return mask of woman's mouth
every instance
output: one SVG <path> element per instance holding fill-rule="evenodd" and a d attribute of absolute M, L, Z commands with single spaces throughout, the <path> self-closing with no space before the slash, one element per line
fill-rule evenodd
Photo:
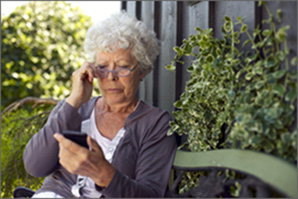
<path fill-rule="evenodd" d="M 118 88 L 109 88 L 108 91 L 111 92 L 122 92 L 122 89 Z"/>

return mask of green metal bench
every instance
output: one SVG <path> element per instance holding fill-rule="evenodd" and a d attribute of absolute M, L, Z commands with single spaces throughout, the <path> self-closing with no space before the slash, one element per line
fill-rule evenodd
<path fill-rule="evenodd" d="M 248 150 L 226 149 L 203 152 L 188 152 L 178 150 L 174 159 L 173 168 L 175 172 L 175 180 L 172 181 L 171 190 L 171 196 L 176 197 L 230 197 L 227 193 L 227 188 L 237 182 L 241 183 L 241 189 L 239 197 L 286 197 L 297 198 L 297 169 L 296 165 L 292 164 L 268 154 Z M 193 188 L 185 193 L 179 194 L 177 188 L 182 178 L 183 173 L 187 171 L 210 171 L 209 175 L 200 177 L 198 186 Z M 246 175 L 241 179 L 233 179 L 227 180 L 224 175 L 219 176 L 217 172 L 226 170 L 227 169 Z M 253 193 L 249 190 L 254 190 L 254 193 Z"/>
<path fill-rule="evenodd" d="M 239 197 L 286 197 L 297 198 L 297 167 L 294 165 L 268 154 L 245 150 L 226 149 L 222 150 L 216 150 L 204 152 L 189 152 L 177 150 L 173 165 L 174 174 L 169 182 L 171 188 L 170 193 L 171 197 L 226 197 L 232 197 L 228 194 L 228 187 L 238 182 L 241 184 L 241 189 Z M 202 176 L 199 181 L 199 185 L 184 193 L 179 194 L 177 189 L 183 174 L 188 171 L 210 171 L 208 176 Z M 226 179 L 226 176 L 217 174 L 221 171 L 225 171 L 227 169 L 232 170 L 245 175 L 247 177 L 240 179 Z M 20 187 L 14 191 L 14 198 L 25 197 L 31 197 L 34 192 L 26 188 Z M 256 190 L 253 196 L 249 189 L 250 189 Z"/>

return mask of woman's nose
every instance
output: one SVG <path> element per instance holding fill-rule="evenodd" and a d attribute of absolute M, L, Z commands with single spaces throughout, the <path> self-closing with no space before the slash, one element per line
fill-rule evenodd
<path fill-rule="evenodd" d="M 118 78 L 117 77 L 114 70 L 110 71 L 109 70 L 107 78 L 112 81 L 114 81 Z"/>

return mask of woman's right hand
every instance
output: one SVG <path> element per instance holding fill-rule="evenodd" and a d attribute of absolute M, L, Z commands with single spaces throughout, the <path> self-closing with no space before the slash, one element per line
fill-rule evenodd
<path fill-rule="evenodd" d="M 99 186 L 103 187 L 107 187 L 112 180 L 115 173 L 115 168 L 106 160 L 103 152 L 101 148 L 96 141 L 89 136 L 87 138 L 87 142 L 91 151 L 69 140 L 59 133 L 55 133 L 54 138 L 58 141 L 59 145 L 59 163 L 69 172 L 73 174 L 85 176 L 90 178 Z"/>
<path fill-rule="evenodd" d="M 72 77 L 72 90 L 70 96 L 66 98 L 66 102 L 67 102 L 72 106 L 77 109 L 84 103 L 88 102 L 91 97 L 93 89 L 93 79 L 97 77 L 96 73 L 96 69 L 94 63 L 87 62 L 85 61 L 81 67 L 77 70 L 73 72 Z"/>

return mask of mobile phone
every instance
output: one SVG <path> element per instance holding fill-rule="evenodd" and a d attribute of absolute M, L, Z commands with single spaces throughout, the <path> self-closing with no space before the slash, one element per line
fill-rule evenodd
<path fill-rule="evenodd" d="M 67 138 L 68 139 L 69 139 L 78 144 L 81 146 L 88 148 L 89 148 L 89 147 L 87 143 L 87 134 L 82 132 L 68 130 L 64 130 L 63 132 L 63 136 Z"/>

